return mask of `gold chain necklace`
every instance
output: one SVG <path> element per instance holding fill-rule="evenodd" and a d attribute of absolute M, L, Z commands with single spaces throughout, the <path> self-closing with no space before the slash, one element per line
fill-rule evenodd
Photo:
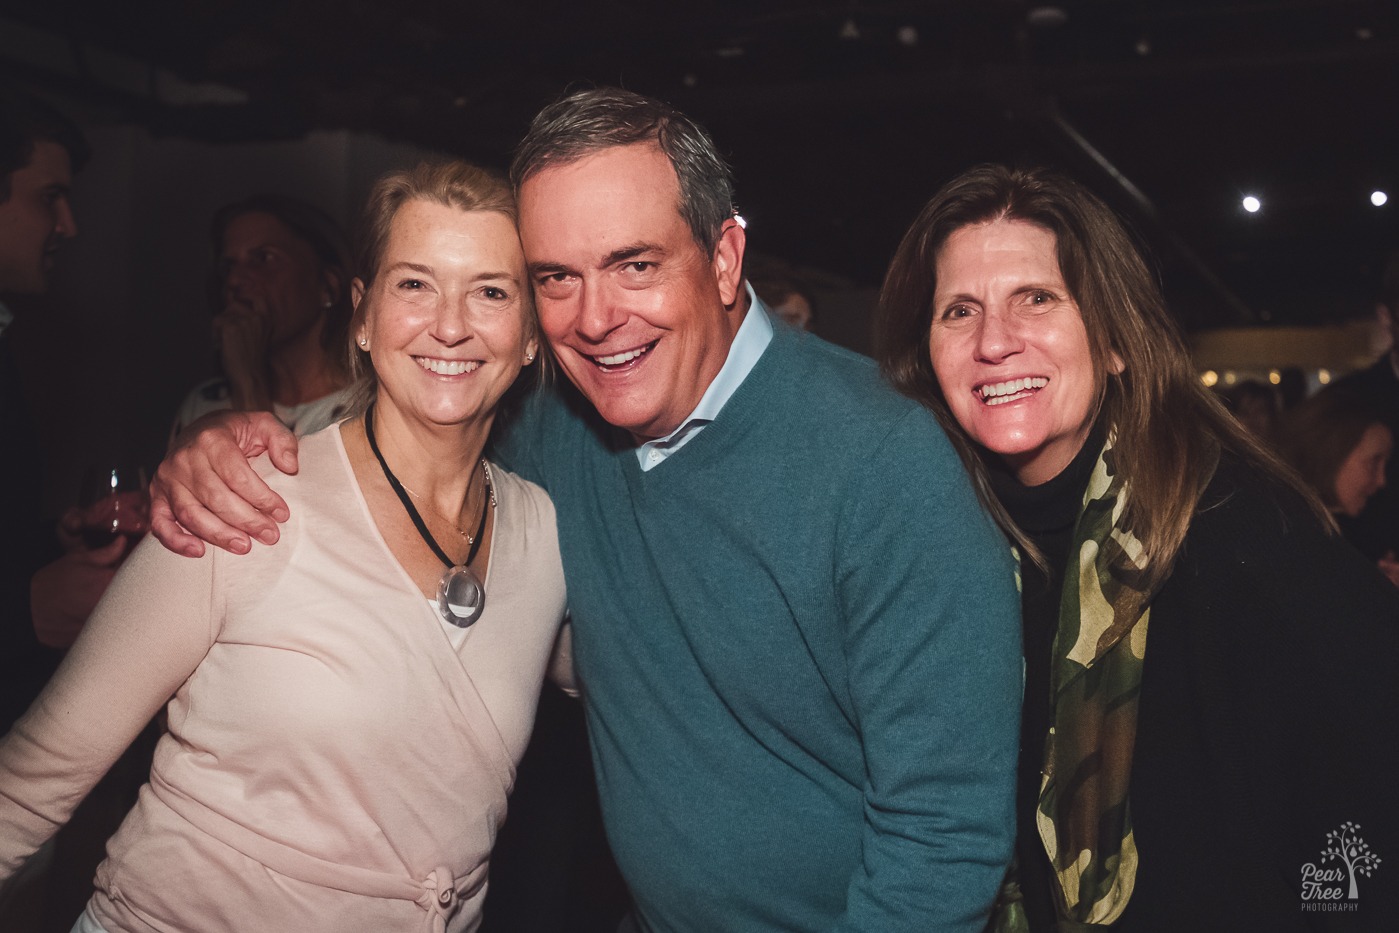
<path fill-rule="evenodd" d="M 456 533 L 470 546 L 475 545 L 475 537 L 459 526 L 456 522 L 444 515 L 433 507 L 431 500 L 400 482 L 403 489 L 426 506 L 430 512 L 449 524 Z M 487 477 L 488 466 L 484 456 L 480 462 L 483 477 L 486 483 L 486 493 L 490 498 L 490 507 L 496 507 L 494 488 Z M 463 512 L 470 498 L 470 486 L 463 502 Z"/>

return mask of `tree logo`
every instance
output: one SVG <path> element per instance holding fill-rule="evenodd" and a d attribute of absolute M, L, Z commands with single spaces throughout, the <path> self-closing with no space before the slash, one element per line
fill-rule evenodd
<path fill-rule="evenodd" d="M 1308 863 L 1302 867 L 1302 885 L 1301 894 L 1304 910 L 1358 910 L 1358 877 L 1369 878 L 1381 863 L 1381 859 L 1358 834 L 1360 825 L 1346 821 L 1337 830 L 1327 833 L 1326 844 L 1321 854 L 1320 865 Z"/>

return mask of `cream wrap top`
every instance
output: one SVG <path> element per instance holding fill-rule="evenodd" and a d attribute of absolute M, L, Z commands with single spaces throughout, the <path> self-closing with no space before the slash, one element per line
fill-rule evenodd
<path fill-rule="evenodd" d="M 150 782 L 108 848 L 91 908 L 108 931 L 470 931 L 479 924 L 488 860 L 564 613 L 565 594 L 552 504 L 540 488 L 495 468 L 498 507 L 486 586 L 487 608 L 457 652 L 434 612 L 383 542 L 356 485 L 336 426 L 302 440 L 298 476 L 282 476 L 263 459 L 258 470 L 287 501 L 292 513 L 280 543 L 240 557 L 211 548 L 199 561 L 172 555 L 151 539 L 136 548 L 48 689 L 0 746 L 0 878 L 11 873 L 60 823 L 168 697 L 168 731 L 158 742 Z"/>

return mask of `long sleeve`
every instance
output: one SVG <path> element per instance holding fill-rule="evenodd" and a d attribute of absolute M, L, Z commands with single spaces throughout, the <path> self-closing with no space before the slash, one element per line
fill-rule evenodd
<path fill-rule="evenodd" d="M 81 800 L 152 717 L 188 677 L 212 645 L 219 610 L 214 585 L 216 556 L 211 553 L 196 561 L 171 554 L 150 538 L 134 550 L 57 672 L 29 711 L 0 743 L 0 877 L 10 876 L 34 850 L 64 823 Z"/>
<path fill-rule="evenodd" d="M 1152 608 L 1131 792 L 1134 829 L 1141 861 L 1135 892 L 1118 926 L 1133 933 L 1190 929 L 1369 930 L 1392 929 L 1399 889 L 1386 874 L 1399 844 L 1399 804 L 1392 777 L 1399 766 L 1399 735 L 1390 712 L 1399 706 L 1399 593 L 1345 541 L 1326 534 L 1292 494 L 1271 489 L 1256 475 L 1226 462 L 1192 524 L 1181 559 Z M 1323 858 L 1329 835 L 1346 823 L 1359 824 L 1358 834 L 1383 861 L 1370 877 L 1357 876 L 1358 898 L 1327 899 L 1304 885 L 1305 867 L 1346 871 L 1341 861 Z"/>
<path fill-rule="evenodd" d="M 927 431 L 920 416 L 902 420 L 869 459 L 870 469 L 851 494 L 843 519 L 838 589 L 848 624 L 847 653 L 852 697 L 866 762 L 863 857 L 847 891 L 847 908 L 834 929 L 875 933 L 980 930 L 1009 858 L 1014 838 L 1013 790 L 1022 685 L 1018 603 L 1009 546 L 980 509 L 945 438 Z"/>

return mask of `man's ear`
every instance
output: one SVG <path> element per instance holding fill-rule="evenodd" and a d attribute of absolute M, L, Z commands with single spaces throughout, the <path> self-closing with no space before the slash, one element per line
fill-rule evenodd
<path fill-rule="evenodd" d="M 727 307 L 735 305 L 742 293 L 742 263 L 746 245 L 746 231 L 735 219 L 725 223 L 715 248 L 712 264 L 722 303 Z"/>

